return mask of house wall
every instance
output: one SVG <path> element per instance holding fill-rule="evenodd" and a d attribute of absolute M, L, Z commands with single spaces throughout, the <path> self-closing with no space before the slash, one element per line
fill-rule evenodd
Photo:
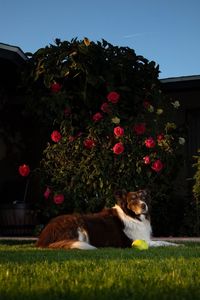
<path fill-rule="evenodd" d="M 200 82 L 198 81 L 193 86 L 190 82 L 190 86 L 185 87 L 185 83 L 182 83 L 182 87 L 176 88 L 176 84 L 164 86 L 163 90 L 166 95 L 171 99 L 179 101 L 181 105 L 177 115 L 177 124 L 183 127 L 184 132 L 186 140 L 186 144 L 183 148 L 183 161 L 179 163 L 182 165 L 178 178 L 177 183 L 177 191 L 181 197 L 186 197 L 192 193 L 193 177 L 196 169 L 192 166 L 195 161 L 193 156 L 197 154 L 198 149 L 200 149 Z"/>

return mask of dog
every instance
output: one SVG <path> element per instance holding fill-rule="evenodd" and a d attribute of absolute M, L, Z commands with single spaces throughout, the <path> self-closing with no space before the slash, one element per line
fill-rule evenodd
<path fill-rule="evenodd" d="M 149 193 L 145 190 L 139 190 L 134 192 L 119 192 L 115 194 L 116 202 L 115 206 L 111 208 L 104 208 L 101 212 L 82 215 L 81 214 L 63 215 L 57 217 L 51 220 L 43 230 L 40 235 L 36 243 L 36 246 L 41 248 L 62 249 L 74 249 L 91 250 L 104 247 L 130 248 L 133 241 L 138 239 L 146 241 L 150 247 L 163 246 L 175 246 L 176 244 L 163 241 L 151 241 L 152 230 L 150 220 L 148 205 Z"/>

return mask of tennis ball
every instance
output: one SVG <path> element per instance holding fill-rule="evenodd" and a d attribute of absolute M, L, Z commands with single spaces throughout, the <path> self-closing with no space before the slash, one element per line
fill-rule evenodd
<path fill-rule="evenodd" d="M 132 247 L 137 249 L 140 250 L 147 250 L 149 246 L 148 247 L 148 243 L 144 240 L 135 240 L 134 242 L 133 240 Z"/>

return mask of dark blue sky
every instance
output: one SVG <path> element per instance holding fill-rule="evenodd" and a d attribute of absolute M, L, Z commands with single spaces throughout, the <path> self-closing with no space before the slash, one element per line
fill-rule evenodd
<path fill-rule="evenodd" d="M 87 37 L 91 40 L 95 41 L 104 39 L 113 44 L 119 46 L 127 46 L 134 49 L 138 55 L 142 55 L 148 59 L 156 61 L 160 66 L 160 78 L 195 75 L 200 74 L 200 0 L 194 0 L 97 0 L 34 0 L 30 1 L 24 0 L 0 0 L 0 42 L 18 46 L 25 52 L 34 52 L 38 49 L 52 43 L 57 38 L 64 40 L 70 40 L 75 37 L 82 38 Z"/>

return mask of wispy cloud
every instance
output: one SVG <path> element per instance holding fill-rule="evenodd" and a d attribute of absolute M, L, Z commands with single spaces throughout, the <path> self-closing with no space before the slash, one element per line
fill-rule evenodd
<path fill-rule="evenodd" d="M 139 33 L 136 33 L 125 35 L 122 37 L 126 39 L 137 37 L 143 36 L 149 34 L 148 32 L 143 32 Z"/>

